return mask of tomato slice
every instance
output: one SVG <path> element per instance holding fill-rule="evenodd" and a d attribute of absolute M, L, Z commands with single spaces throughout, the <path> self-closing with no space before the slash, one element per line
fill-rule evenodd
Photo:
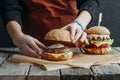
<path fill-rule="evenodd" d="M 89 44 L 91 45 L 87 45 L 86 48 L 100 48 L 98 49 L 102 48 L 106 48 L 110 46 L 107 44 L 103 44 L 98 47 L 94 44 Z"/>

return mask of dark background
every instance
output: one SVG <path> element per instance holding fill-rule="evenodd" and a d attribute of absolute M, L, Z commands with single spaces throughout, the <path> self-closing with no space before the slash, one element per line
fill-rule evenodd
<path fill-rule="evenodd" d="M 120 0 L 99 0 L 101 1 L 101 5 L 99 11 L 100 12 L 104 13 L 103 14 L 103 17 L 101 25 L 107 27 L 111 32 L 111 38 L 114 38 L 114 42 L 113 46 L 120 46 L 120 30 L 119 32 L 120 28 Z M 2 21 L 0 17 L 0 47 L 5 47 L 10 46 L 8 47 L 13 46 L 12 42 L 10 38 L 6 32 L 2 24 Z M 98 19 L 98 14 L 97 14 L 95 19 L 93 21 L 88 27 L 90 27 L 96 25 L 97 25 Z M 1 5 L 0 7 L 1 9 Z"/>

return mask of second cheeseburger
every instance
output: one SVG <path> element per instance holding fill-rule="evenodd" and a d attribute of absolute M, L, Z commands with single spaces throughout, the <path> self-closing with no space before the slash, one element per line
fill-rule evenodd
<path fill-rule="evenodd" d="M 95 26 L 90 28 L 86 31 L 88 36 L 87 35 L 88 42 L 89 40 L 89 45 L 87 45 L 85 46 L 85 50 L 87 53 L 94 54 L 107 54 L 111 52 L 111 46 L 113 42 L 113 39 L 110 39 L 110 31 L 105 27 L 99 26 Z"/>
<path fill-rule="evenodd" d="M 45 40 L 48 40 L 50 42 L 55 43 L 46 47 L 41 55 L 42 58 L 44 59 L 56 61 L 60 61 L 67 60 L 71 58 L 72 58 L 73 54 L 73 53 L 70 49 L 70 48 L 60 43 L 63 42 L 71 42 L 70 36 L 70 32 L 66 30 L 58 29 L 54 29 L 50 31 L 45 35 Z"/>

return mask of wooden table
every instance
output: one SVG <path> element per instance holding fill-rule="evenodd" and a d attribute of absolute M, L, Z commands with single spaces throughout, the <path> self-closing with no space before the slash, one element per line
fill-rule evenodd
<path fill-rule="evenodd" d="M 42 69 L 41 70 L 41 66 L 27 65 L 21 65 L 17 63 L 14 63 L 7 61 L 10 56 L 14 53 L 17 53 L 18 51 L 18 49 L 16 48 L 0 48 L 0 80 L 120 80 L 120 65 L 118 64 L 113 64 L 105 66 L 94 66 L 89 69 L 75 68 L 70 68 L 57 70 L 51 71 L 46 71 Z M 120 47 L 114 47 L 112 48 L 113 50 L 112 54 L 120 54 Z M 74 50 L 78 51 L 76 50 L 82 50 L 80 49 L 74 49 Z"/>

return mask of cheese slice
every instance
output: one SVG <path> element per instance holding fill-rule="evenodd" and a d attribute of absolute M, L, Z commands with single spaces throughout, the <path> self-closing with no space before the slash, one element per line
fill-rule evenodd
<path fill-rule="evenodd" d="M 49 54 L 55 57 L 56 58 L 60 57 L 60 56 L 64 54 Z"/>
<path fill-rule="evenodd" d="M 94 44 L 98 47 L 103 44 L 109 44 L 106 42 L 99 42 L 101 43 L 96 43 Z"/>
<path fill-rule="evenodd" d="M 113 45 L 111 44 L 115 41 L 112 39 L 108 39 L 110 40 L 103 40 L 99 41 L 91 40 L 91 42 L 89 43 L 94 44 L 98 47 L 103 44 Z"/>
<path fill-rule="evenodd" d="M 67 52 L 59 54 L 55 53 L 57 54 L 54 53 L 53 55 L 53 53 L 49 55 L 55 56 L 53 57 L 57 58 L 63 55 L 64 56 L 69 57 L 67 56 L 72 56 L 73 53 L 70 51 Z"/>

